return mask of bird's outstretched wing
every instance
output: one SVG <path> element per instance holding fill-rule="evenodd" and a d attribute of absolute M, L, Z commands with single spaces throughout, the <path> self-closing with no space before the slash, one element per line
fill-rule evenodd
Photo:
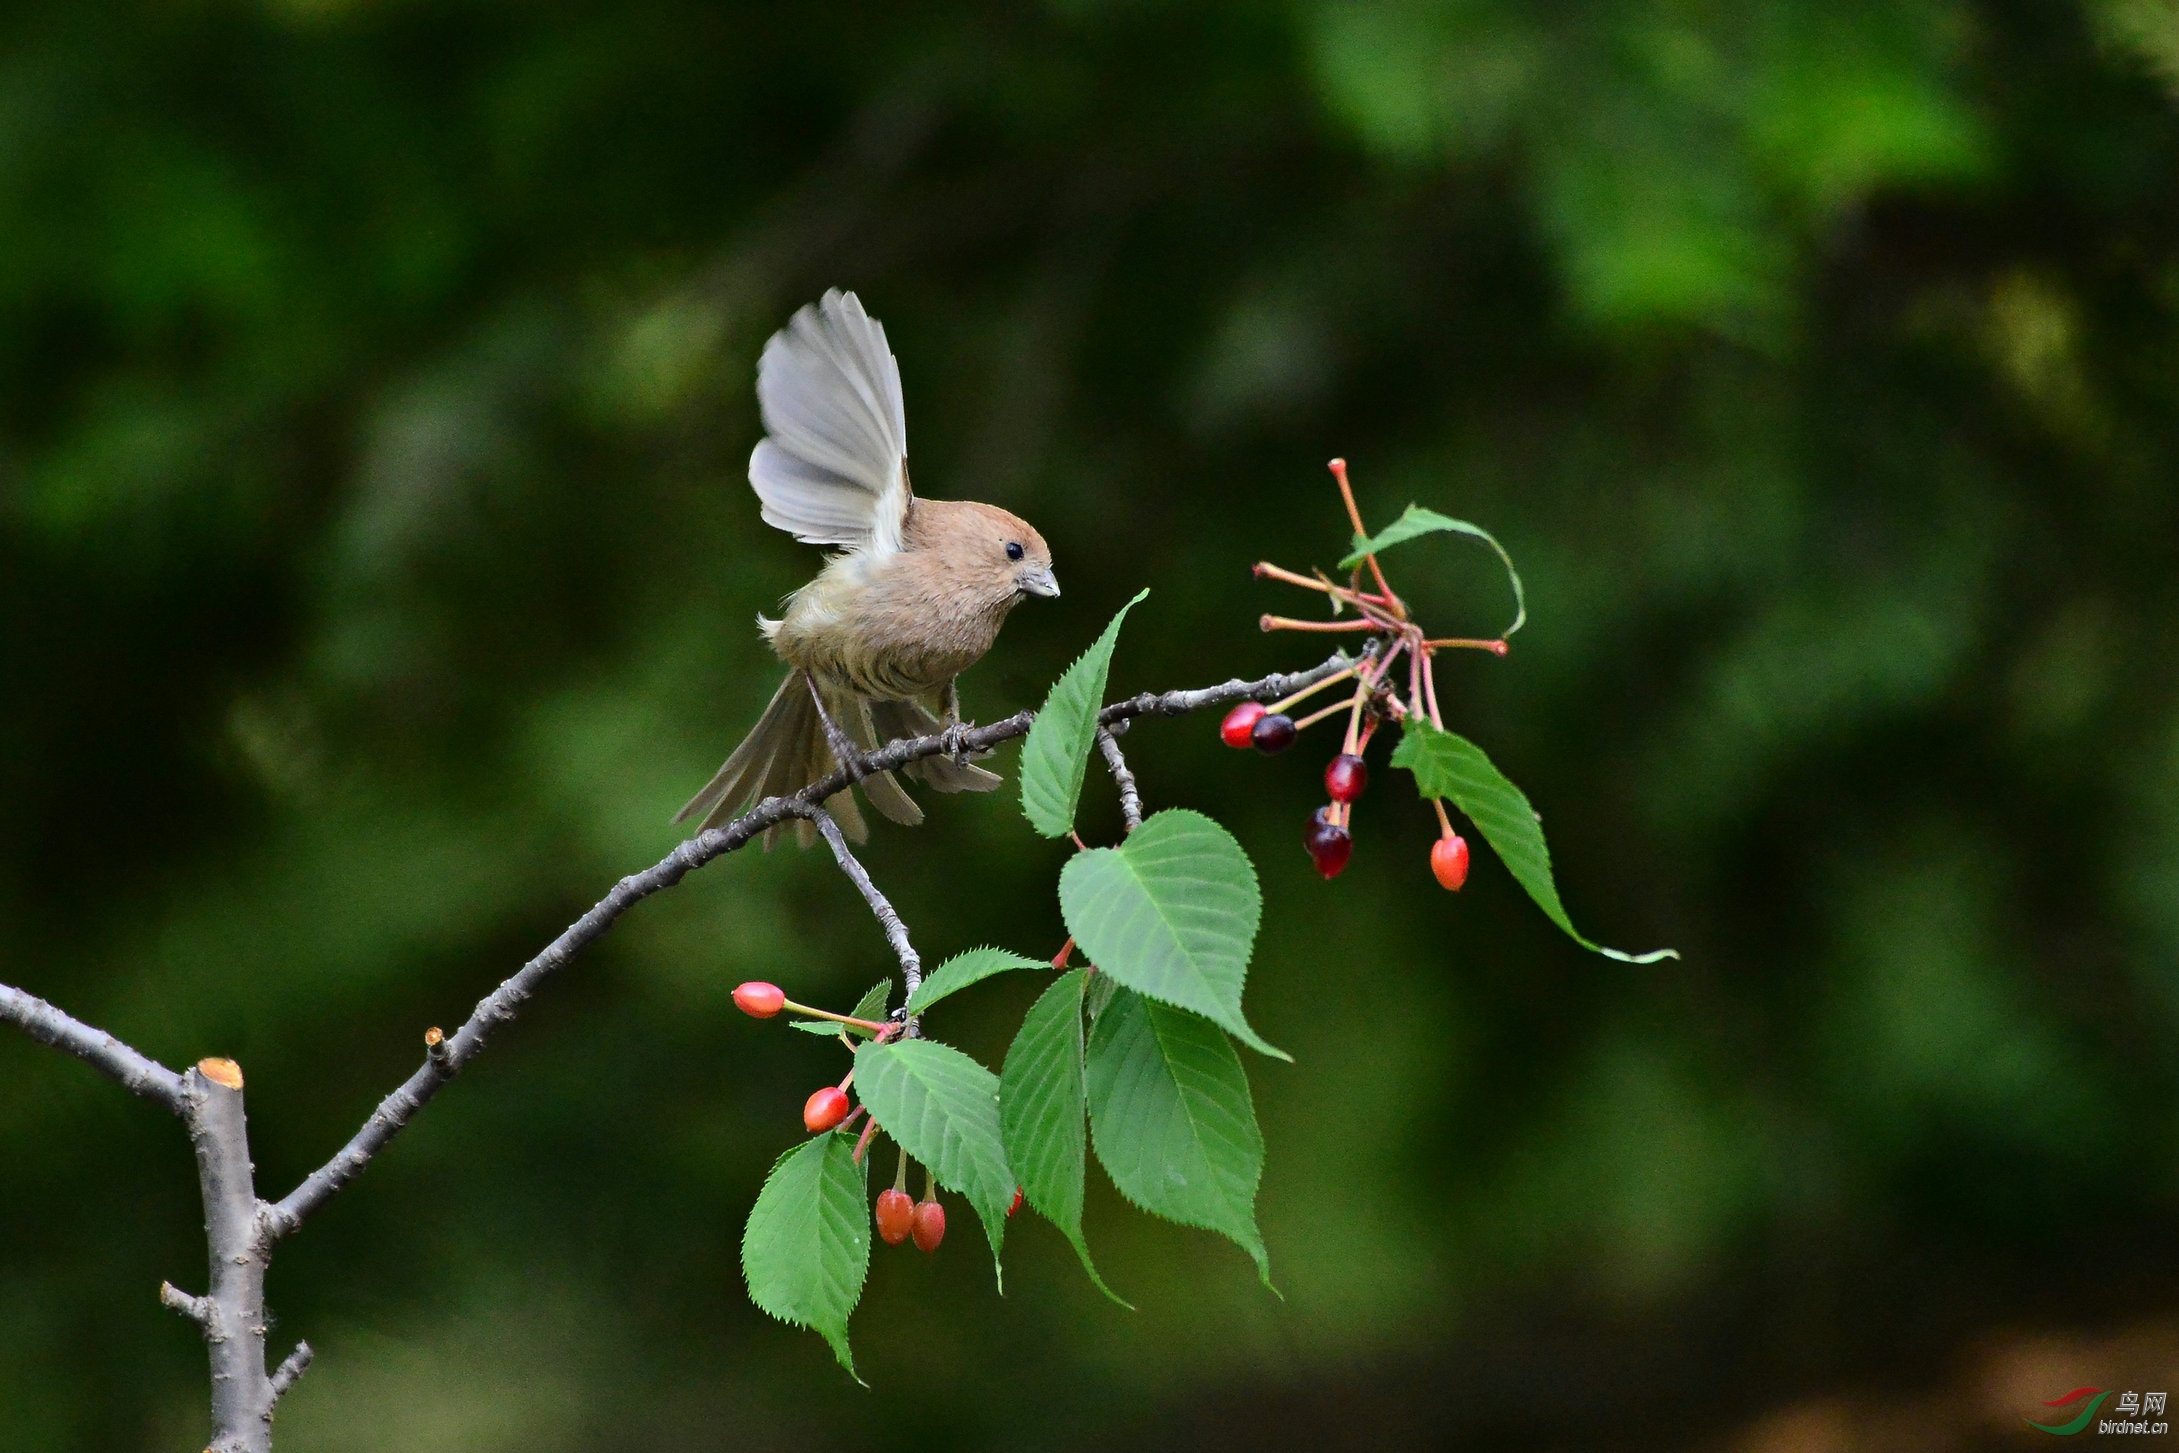
<path fill-rule="evenodd" d="M 899 552 L 911 497 L 906 470 L 906 431 L 899 373 L 881 325 L 867 315 L 855 293 L 828 290 L 818 304 L 803 307 L 765 346 L 759 365 L 758 398 L 767 434 L 751 455 L 749 474 L 766 522 L 808 543 L 841 545 L 865 554 Z"/>

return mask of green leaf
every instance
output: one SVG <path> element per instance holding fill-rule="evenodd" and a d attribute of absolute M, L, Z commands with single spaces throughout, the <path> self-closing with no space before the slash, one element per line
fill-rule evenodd
<path fill-rule="evenodd" d="M 865 993 L 849 1013 L 851 1017 L 876 1022 L 883 1022 L 887 1016 L 887 1008 L 893 982 L 888 978 L 881 980 Z M 866 1034 L 870 1032 L 857 1030 L 857 1034 Z"/>
<path fill-rule="evenodd" d="M 1086 1077 L 1087 1097 L 1097 1156 L 1124 1197 L 1152 1214 L 1226 1235 L 1250 1254 L 1269 1288 L 1268 1255 L 1255 1221 L 1254 1200 L 1263 1164 L 1263 1143 L 1240 1058 L 1219 1027 L 1200 1017 L 1174 1010 L 1122 988 L 1099 1017 L 1089 1039 Z"/>
<path fill-rule="evenodd" d="M 1027 1203 L 1066 1234 L 1094 1285 L 1122 1306 L 1130 1306 L 1103 1282 L 1092 1262 L 1082 1231 L 1086 1153 L 1084 1057 L 1082 1014 L 1087 971 L 1078 968 L 1065 973 L 1030 1008 L 1006 1056 L 1000 1079 L 1000 1103 L 1005 1146 Z"/>
<path fill-rule="evenodd" d="M 965 1196 L 984 1223 L 997 1271 L 1007 1212 L 1018 1182 L 1008 1162 L 1001 1125 L 998 1078 L 961 1051 L 933 1041 L 917 1039 L 865 1045 L 856 1054 L 856 1086 L 872 1117 L 908 1154 L 931 1168 L 940 1183 Z"/>
<path fill-rule="evenodd" d="M 1670 948 L 1635 956 L 1590 942 L 1573 927 L 1557 892 L 1540 820 L 1523 793 L 1492 764 L 1480 748 L 1460 736 L 1439 730 L 1428 722 L 1411 717 L 1403 724 L 1402 738 L 1390 760 L 1414 773 L 1418 790 L 1424 797 L 1449 800 L 1473 821 L 1519 883 L 1555 924 L 1581 946 L 1622 962 L 1644 964 L 1680 956 Z"/>
<path fill-rule="evenodd" d="M 1071 832 L 1104 693 L 1110 660 L 1119 630 L 1129 610 L 1149 593 L 1144 589 L 1118 611 L 1095 642 L 1055 683 L 1033 724 L 1022 753 L 1022 808 L 1034 828 L 1046 837 L 1065 837 Z"/>
<path fill-rule="evenodd" d="M 865 1171 L 853 1160 L 852 1137 L 828 1132 L 786 1152 L 775 1164 L 749 1214 L 742 1245 L 742 1266 L 753 1302 L 765 1312 L 792 1325 L 807 1327 L 823 1336 L 846 1371 L 855 1376 L 847 1335 L 847 1321 L 859 1299 L 868 1267 L 870 1218 L 865 1201 Z"/>
<path fill-rule="evenodd" d="M 1501 634 L 1501 638 L 1509 637 L 1525 623 L 1525 595 L 1522 582 L 1507 552 L 1489 532 L 1470 522 L 1449 517 L 1411 503 L 1398 520 L 1374 537 L 1355 536 L 1355 550 L 1340 562 L 1340 569 L 1352 569 L 1371 555 L 1380 553 L 1394 546 L 1430 533 L 1455 532 L 1481 539 L 1497 553 L 1507 572 L 1516 601 L 1516 618 Z"/>
<path fill-rule="evenodd" d="M 1221 825 L 1190 809 L 1171 809 L 1152 815 L 1118 847 L 1079 852 L 1061 870 L 1060 897 L 1066 925 L 1087 958 L 1119 983 L 1161 1001 L 1209 1018 L 1261 1053 L 1291 1059 L 1256 1035 L 1243 1018 L 1241 1000 L 1250 953 L 1260 920 L 1261 900 L 1255 872 L 1240 844 Z"/>
<path fill-rule="evenodd" d="M 910 1015 L 919 1014 L 940 1000 L 981 980 L 1002 972 L 1019 969 L 1050 969 L 1049 962 L 990 947 L 967 950 L 946 961 L 924 979 L 907 1001 Z"/>

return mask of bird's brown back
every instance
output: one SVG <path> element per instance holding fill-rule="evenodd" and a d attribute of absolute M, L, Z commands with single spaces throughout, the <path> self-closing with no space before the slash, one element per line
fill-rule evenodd
<path fill-rule="evenodd" d="M 1022 598 L 1016 582 L 1022 563 L 1049 567 L 1049 548 L 1035 528 L 1005 510 L 978 502 L 916 499 L 911 503 L 901 552 L 880 556 L 854 554 L 837 557 L 795 598 L 771 640 L 789 663 L 878 699 L 921 699 L 936 693 L 990 650 L 1009 610 Z M 1025 561 L 1015 561 L 1006 553 L 1009 543 L 1021 546 Z"/>

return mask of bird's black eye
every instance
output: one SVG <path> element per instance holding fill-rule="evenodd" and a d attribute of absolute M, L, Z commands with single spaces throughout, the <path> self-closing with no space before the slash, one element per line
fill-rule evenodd
<path fill-rule="evenodd" d="M 1020 561 L 1024 555 L 1024 547 L 1018 542 L 1008 542 L 1005 548 L 1005 552 L 1009 561 Z"/>

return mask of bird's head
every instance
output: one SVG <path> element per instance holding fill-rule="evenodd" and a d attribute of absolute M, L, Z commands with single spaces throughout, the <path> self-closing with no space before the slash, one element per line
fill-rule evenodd
<path fill-rule="evenodd" d="M 995 607 L 1011 606 L 1025 596 L 1057 597 L 1061 590 L 1053 572 L 1050 549 L 1037 529 L 1006 510 L 979 503 L 960 501 L 918 501 L 909 526 L 915 547 L 935 551 L 955 583 Z"/>

